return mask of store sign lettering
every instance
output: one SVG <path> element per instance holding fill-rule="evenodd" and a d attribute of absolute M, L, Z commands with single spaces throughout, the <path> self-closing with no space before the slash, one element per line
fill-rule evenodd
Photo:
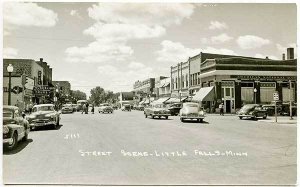
<path fill-rule="evenodd" d="M 290 80 L 296 80 L 296 77 L 294 76 L 264 76 L 248 75 L 232 75 L 229 77 L 234 78 L 241 79 L 245 79 L 252 80 L 250 79 L 257 80 L 283 80 L 281 79 Z"/>

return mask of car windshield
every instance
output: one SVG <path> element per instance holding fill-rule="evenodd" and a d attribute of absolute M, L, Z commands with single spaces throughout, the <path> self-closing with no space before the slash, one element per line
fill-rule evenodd
<path fill-rule="evenodd" d="M 246 111 L 251 109 L 255 107 L 255 105 L 246 105 L 242 107 L 241 110 Z"/>
<path fill-rule="evenodd" d="M 186 104 L 187 107 L 198 107 L 198 104 Z"/>
<path fill-rule="evenodd" d="M 4 108 L 3 111 L 3 117 L 7 117 L 12 118 L 13 116 L 13 112 L 10 110 Z"/>
<path fill-rule="evenodd" d="M 33 108 L 33 112 L 42 111 L 54 111 L 54 110 L 53 106 L 38 106 Z"/>

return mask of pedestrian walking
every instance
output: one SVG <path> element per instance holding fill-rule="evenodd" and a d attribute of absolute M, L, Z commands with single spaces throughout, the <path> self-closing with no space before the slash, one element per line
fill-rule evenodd
<path fill-rule="evenodd" d="M 220 115 L 224 116 L 224 106 L 222 102 L 219 106 L 220 111 Z"/>
<path fill-rule="evenodd" d="M 91 111 L 93 115 L 94 113 L 94 105 L 93 103 Z"/>
<path fill-rule="evenodd" d="M 86 109 L 85 113 L 88 114 L 88 111 L 89 103 L 86 103 Z"/>
<path fill-rule="evenodd" d="M 85 113 L 86 113 L 86 105 L 84 103 L 82 106 L 82 114 Z"/>

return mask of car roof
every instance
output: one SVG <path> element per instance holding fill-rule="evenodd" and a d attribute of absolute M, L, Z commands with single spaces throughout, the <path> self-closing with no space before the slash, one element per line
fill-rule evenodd
<path fill-rule="evenodd" d="M 40 105 L 35 105 L 34 107 L 47 106 L 55 106 L 52 104 L 38 104 Z"/>
<path fill-rule="evenodd" d="M 3 109 L 15 110 L 20 109 L 16 106 L 8 105 L 3 105 Z"/>

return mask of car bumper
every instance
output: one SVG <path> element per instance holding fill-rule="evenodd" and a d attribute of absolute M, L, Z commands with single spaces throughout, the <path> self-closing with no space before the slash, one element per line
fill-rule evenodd
<path fill-rule="evenodd" d="M 252 117 L 254 117 L 252 115 L 240 114 L 239 113 L 238 117 L 249 117 L 247 118 Z"/>
<path fill-rule="evenodd" d="M 55 121 L 51 121 L 45 122 L 47 121 L 43 122 L 33 122 L 28 125 L 31 127 L 38 127 L 42 126 L 55 125 L 56 123 Z"/>
<path fill-rule="evenodd" d="M 62 110 L 62 113 L 73 113 L 73 110 Z"/>
<path fill-rule="evenodd" d="M 159 116 L 157 117 L 162 116 L 171 116 L 171 114 L 151 114 L 154 116 Z"/>
<path fill-rule="evenodd" d="M 3 144 L 12 144 L 13 142 L 13 138 L 7 138 L 3 139 Z"/>
<path fill-rule="evenodd" d="M 203 119 L 206 117 L 204 116 L 180 116 L 180 118 L 185 119 Z"/>

